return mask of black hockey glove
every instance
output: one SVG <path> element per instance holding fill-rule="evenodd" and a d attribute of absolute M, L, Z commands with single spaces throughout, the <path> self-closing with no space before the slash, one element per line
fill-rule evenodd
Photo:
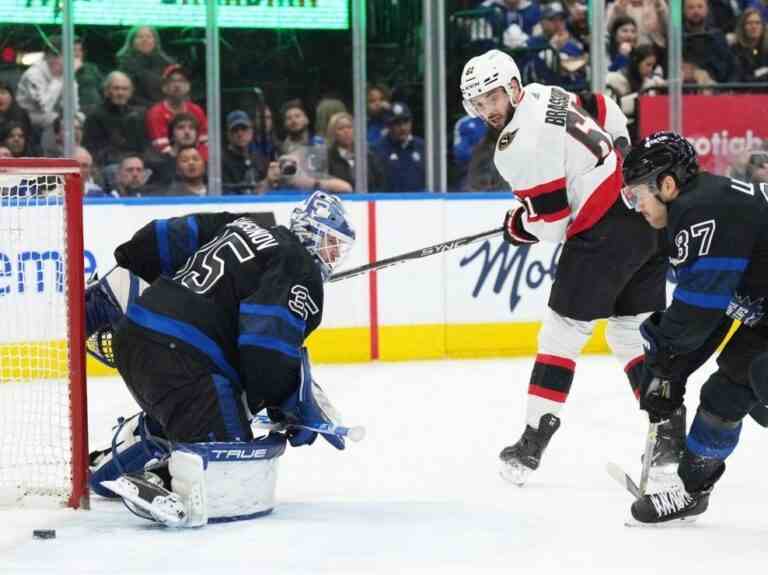
<path fill-rule="evenodd" d="M 540 240 L 525 230 L 522 224 L 522 216 L 526 213 L 523 205 L 508 211 L 505 216 L 503 227 L 504 228 L 503 235 L 505 241 L 516 246 L 536 244 Z"/>
<path fill-rule="evenodd" d="M 653 376 L 645 366 L 643 379 L 640 389 L 640 408 L 648 413 L 649 419 L 652 423 L 668 420 L 677 409 L 682 406 L 685 392 L 685 380 L 668 380 Z"/>
<path fill-rule="evenodd" d="M 645 355 L 643 376 L 640 389 L 640 408 L 648 413 L 650 421 L 655 423 L 669 418 L 683 403 L 686 381 L 685 377 L 676 377 L 673 364 L 674 356 L 664 349 L 659 343 L 660 338 L 659 327 L 662 315 L 660 312 L 655 312 L 641 324 L 640 329 L 641 334 L 645 341 L 644 346 Z"/>

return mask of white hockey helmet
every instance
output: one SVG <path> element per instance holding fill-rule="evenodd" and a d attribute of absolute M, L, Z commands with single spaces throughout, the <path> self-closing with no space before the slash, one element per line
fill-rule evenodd
<path fill-rule="evenodd" d="M 472 117 L 480 116 L 472 103 L 471 99 L 499 87 L 503 88 L 512 99 L 511 82 L 515 79 L 522 88 L 522 82 L 520 72 L 513 58 L 501 50 L 492 49 L 481 55 L 471 58 L 465 65 L 462 72 L 460 88 L 463 96 L 463 104 L 466 111 Z"/>

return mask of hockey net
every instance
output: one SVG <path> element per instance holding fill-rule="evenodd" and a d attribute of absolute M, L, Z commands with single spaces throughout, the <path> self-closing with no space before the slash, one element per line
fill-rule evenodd
<path fill-rule="evenodd" d="M 23 505 L 55 502 L 73 507 L 87 507 L 87 439 L 84 346 L 82 204 L 81 181 L 77 163 L 69 160 L 34 159 L 0 160 L 0 332 L 0 505 Z"/>

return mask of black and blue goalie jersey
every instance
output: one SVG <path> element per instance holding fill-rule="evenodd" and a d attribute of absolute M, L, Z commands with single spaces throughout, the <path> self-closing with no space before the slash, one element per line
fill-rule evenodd
<path fill-rule="evenodd" d="M 130 241 L 119 246 L 115 252 L 116 262 L 151 284 L 126 311 L 127 319 L 149 331 L 205 357 L 212 369 L 225 377 L 247 395 L 249 407 L 253 413 L 263 408 L 277 405 L 295 388 L 300 376 L 300 350 L 307 336 L 320 324 L 323 306 L 323 281 L 317 263 L 292 232 L 283 226 L 262 227 L 247 214 L 207 213 L 154 221 L 139 230 Z"/>
<path fill-rule="evenodd" d="M 759 313 L 768 299 L 768 186 L 751 184 L 702 172 L 685 185 L 676 200 L 669 205 L 667 233 L 671 248 L 671 261 L 676 273 L 677 283 L 670 306 L 663 315 L 660 326 L 661 345 L 674 355 L 689 353 L 700 348 L 727 314 L 741 320 L 750 320 L 745 316 L 739 317 L 739 313 Z"/>

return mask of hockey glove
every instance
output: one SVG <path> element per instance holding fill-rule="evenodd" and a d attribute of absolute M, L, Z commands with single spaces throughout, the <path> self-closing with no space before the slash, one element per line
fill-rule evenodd
<path fill-rule="evenodd" d="M 640 391 L 640 408 L 648 412 L 650 421 L 655 423 L 669 418 L 683 403 L 687 373 L 676 373 L 676 368 L 675 356 L 660 344 L 660 324 L 663 313 L 655 312 L 641 324 L 640 331 L 644 341 L 644 349 L 645 353 L 643 378 Z"/>
<path fill-rule="evenodd" d="M 682 406 L 685 392 L 685 380 L 679 380 L 675 381 L 663 379 L 653 376 L 646 367 L 640 390 L 640 408 L 648 413 L 649 419 L 652 423 L 668 420 L 677 409 Z"/>
<path fill-rule="evenodd" d="M 522 217 L 526 212 L 524 206 L 520 206 L 510 210 L 506 213 L 503 226 L 504 229 L 503 234 L 505 241 L 516 246 L 535 244 L 540 240 L 525 230 L 522 223 Z"/>
<path fill-rule="evenodd" d="M 288 428 L 288 438 L 291 446 L 311 445 L 317 437 L 317 432 L 304 429 L 292 428 L 291 423 L 309 426 L 316 426 L 324 424 L 338 424 L 339 416 L 323 391 L 311 376 L 308 354 L 306 348 L 302 348 L 302 356 L 301 379 L 298 388 L 280 407 L 281 414 Z M 345 447 L 345 442 L 343 438 L 332 434 L 322 434 L 325 439 L 336 448 L 342 451 Z M 270 411 L 270 417 L 274 420 L 274 415 Z"/>

